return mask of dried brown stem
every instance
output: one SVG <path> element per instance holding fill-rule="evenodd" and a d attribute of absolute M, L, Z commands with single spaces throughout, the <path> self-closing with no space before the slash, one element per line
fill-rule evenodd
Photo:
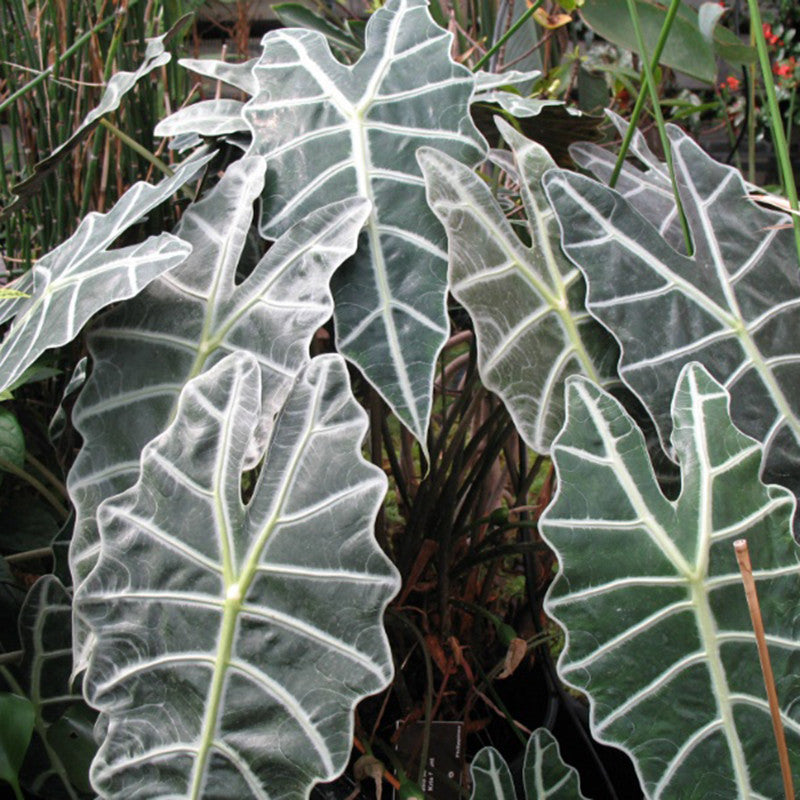
<path fill-rule="evenodd" d="M 742 538 L 734 542 L 734 548 L 741 573 L 752 624 L 756 637 L 758 652 L 765 684 L 780 763 L 786 800 L 794 800 L 794 792 L 789 758 L 776 690 L 755 583 L 753 576 L 747 541 Z"/>

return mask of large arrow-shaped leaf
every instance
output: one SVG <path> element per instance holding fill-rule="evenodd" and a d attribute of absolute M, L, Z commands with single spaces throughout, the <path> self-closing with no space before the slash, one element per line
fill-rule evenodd
<path fill-rule="evenodd" d="M 775 798 L 782 795 L 781 773 L 751 624 L 732 544 L 738 538 L 748 538 L 794 772 L 800 768 L 800 669 L 796 605 L 800 564 L 789 526 L 795 502 L 788 490 L 759 482 L 761 446 L 732 426 L 728 394 L 700 365 L 690 364 L 682 371 L 674 396 L 672 441 L 682 468 L 682 491 L 675 503 L 664 498 L 653 474 L 641 434 L 617 402 L 583 378 L 569 381 L 567 421 L 553 448 L 560 488 L 541 520 L 541 531 L 558 555 L 561 568 L 546 598 L 546 610 L 566 628 L 566 644 L 558 663 L 561 676 L 591 697 L 591 728 L 596 738 L 623 746 L 631 755 L 648 796 L 655 798 Z"/>
<path fill-rule="evenodd" d="M 0 321 L 15 319 L 0 349 L 0 391 L 6 389 L 46 350 L 70 342 L 94 313 L 117 301 L 132 297 L 155 278 L 184 261 L 191 251 L 190 245 L 167 233 L 152 237 L 140 244 L 113 250 L 108 249 L 126 230 L 171 195 L 195 174 L 212 156 L 185 162 L 172 176 L 155 186 L 142 182 L 135 183 L 107 214 L 91 213 L 81 223 L 70 239 L 40 259 L 34 266 L 32 279 L 23 276 L 24 288 L 32 293 L 30 297 L 0 302 Z"/>
<path fill-rule="evenodd" d="M 341 352 L 355 363 L 419 440 L 425 442 L 431 404 L 435 361 L 447 337 L 445 235 L 435 217 L 426 207 L 423 182 L 414 155 L 419 146 L 432 146 L 472 165 L 483 157 L 485 145 L 467 112 L 475 78 L 449 56 L 451 36 L 436 25 L 428 14 L 426 0 L 391 0 L 371 16 L 366 29 L 366 50 L 352 68 L 336 61 L 322 33 L 293 29 L 270 32 L 263 40 L 264 52 L 253 71 L 260 89 L 243 111 L 254 136 L 250 152 L 267 156 L 270 167 L 261 223 L 263 234 L 273 237 L 322 204 L 359 194 L 374 205 L 356 255 L 336 273 L 333 283 L 337 342 Z"/>
<path fill-rule="evenodd" d="M 371 531 L 387 485 L 383 472 L 362 459 L 359 449 L 367 427 L 366 416 L 350 395 L 346 366 L 338 356 L 320 356 L 301 372 L 278 417 L 258 481 L 248 504 L 243 505 L 241 483 L 248 445 L 262 416 L 260 365 L 251 355 L 233 354 L 185 387 L 174 424 L 143 451 L 141 477 L 132 489 L 103 503 L 99 512 L 103 545 L 98 565 L 76 595 L 76 603 L 97 637 L 85 684 L 86 697 L 101 711 L 107 734 L 92 770 L 93 785 L 101 796 L 119 798 L 183 797 L 304 798 L 315 780 L 333 777 L 346 765 L 352 742 L 352 708 L 363 695 L 382 689 L 391 677 L 392 662 L 381 624 L 383 609 L 399 586 L 395 570 L 377 546 Z"/>
<path fill-rule="evenodd" d="M 580 791 L 578 773 L 562 760 L 557 740 L 544 727 L 533 731 L 526 747 L 522 777 L 525 800 L 579 800 L 585 797 Z M 491 747 L 485 747 L 477 753 L 470 767 L 470 773 L 473 784 L 470 800 L 516 800 L 517 796 L 509 767 L 499 752 Z"/>
<path fill-rule="evenodd" d="M 482 382 L 502 398 L 521 434 L 536 452 L 547 453 L 564 419 L 564 381 L 569 374 L 580 373 L 605 384 L 614 378 L 618 351 L 610 335 L 584 310 L 585 285 L 578 270 L 561 254 L 557 224 L 540 184 L 543 173 L 554 165 L 544 148 L 524 137 L 498 118 L 497 125 L 512 148 L 527 220 L 526 231 L 531 245 L 524 245 L 485 184 L 472 170 L 439 152 L 425 149 L 418 156 L 427 183 L 429 203 L 447 230 L 449 246 L 449 279 L 451 290 L 473 318 L 478 345 L 478 363 Z"/>
<path fill-rule="evenodd" d="M 653 416 L 665 447 L 669 437 L 671 392 L 681 368 L 691 360 L 700 361 L 731 392 L 733 420 L 740 429 L 765 444 L 764 477 L 800 492 L 800 289 L 800 275 L 791 231 L 774 229 L 787 218 L 760 208 L 747 198 L 744 184 L 737 170 L 716 163 L 676 127 L 669 128 L 678 185 L 695 248 L 691 258 L 678 253 L 621 195 L 590 179 L 566 172 L 552 172 L 545 176 L 546 189 L 560 219 L 565 251 L 581 268 L 588 280 L 588 309 L 615 334 L 621 345 L 620 376 L 638 395 Z"/>
<path fill-rule="evenodd" d="M 74 409 L 73 420 L 85 443 L 69 475 L 68 486 L 77 514 L 70 558 L 75 585 L 79 585 L 96 562 L 99 544 L 96 528 L 96 508 L 105 499 L 132 486 L 137 478 L 141 449 L 164 429 L 174 415 L 179 393 L 188 381 L 233 351 L 243 348 L 256 356 L 263 375 L 265 414 L 253 453 L 258 457 L 276 409 L 299 369 L 309 361 L 309 347 L 315 330 L 329 318 L 333 306 L 328 286 L 332 272 L 355 249 L 358 232 L 367 213 L 366 202 L 356 199 L 337 203 L 315 212 L 276 242 L 245 279 L 237 283 L 237 270 L 252 220 L 253 204 L 264 186 L 264 161 L 254 156 L 233 164 L 209 196 L 186 210 L 176 234 L 193 248 L 191 257 L 176 271 L 155 282 L 139 297 L 115 311 L 90 337 L 89 346 L 95 366 Z M 76 652 L 80 668 L 82 648 L 78 640 Z M 76 635 L 80 641 L 82 628 L 76 624 Z"/>
<path fill-rule="evenodd" d="M 60 746 L 59 731 L 67 725 L 65 717 L 70 711 L 83 709 L 86 714 L 93 714 L 86 706 L 79 690 L 72 688 L 70 681 L 72 662 L 71 637 L 72 602 L 60 581 L 51 574 L 39 579 L 30 590 L 20 613 L 20 631 L 24 656 L 18 668 L 0 665 L 0 681 L 10 690 L 27 697 L 33 705 L 35 712 L 34 734 L 21 771 L 21 781 L 34 796 L 57 800 L 77 800 L 85 795 L 86 772 L 79 780 L 80 761 L 78 736 L 73 738 L 71 751 Z M 91 739 L 82 743 L 91 746 Z M 88 770 L 88 760 L 83 766 Z"/>

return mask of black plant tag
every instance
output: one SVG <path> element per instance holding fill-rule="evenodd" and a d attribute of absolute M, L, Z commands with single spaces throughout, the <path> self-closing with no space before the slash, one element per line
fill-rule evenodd
<path fill-rule="evenodd" d="M 431 724 L 429 750 L 422 788 L 427 796 L 439 800 L 458 800 L 463 768 L 463 754 L 462 750 L 463 722 L 436 721 Z M 398 740 L 396 746 L 399 758 L 406 767 L 409 778 L 415 780 L 418 773 L 424 728 L 424 722 L 417 722 L 405 727 Z M 398 799 L 398 794 L 395 790 L 393 797 Z"/>

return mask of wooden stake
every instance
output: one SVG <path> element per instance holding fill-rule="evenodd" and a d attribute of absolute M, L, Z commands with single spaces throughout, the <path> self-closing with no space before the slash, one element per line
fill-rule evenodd
<path fill-rule="evenodd" d="M 773 674 L 768 651 L 760 607 L 750 559 L 747 540 L 741 539 L 734 542 L 734 547 L 741 574 L 752 623 L 756 638 L 759 657 L 768 699 L 774 734 L 778 751 L 786 800 L 795 800 L 789 758 Z"/>

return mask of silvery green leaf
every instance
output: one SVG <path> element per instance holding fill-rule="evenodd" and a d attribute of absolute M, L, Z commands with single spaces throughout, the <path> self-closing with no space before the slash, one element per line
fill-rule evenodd
<path fill-rule="evenodd" d="M 220 98 L 212 100 L 201 101 L 180 109 L 159 122 L 154 129 L 154 136 L 176 136 L 191 133 L 203 136 L 218 136 L 248 130 L 248 127 L 242 115 L 243 102 L 231 99 Z"/>
<path fill-rule="evenodd" d="M 716 2 L 704 2 L 699 6 L 698 21 L 698 27 L 704 39 L 708 42 L 713 44 L 714 38 L 714 30 L 720 18 L 727 9 Z"/>
<path fill-rule="evenodd" d="M 0 665 L 0 682 L 10 690 L 27 697 L 33 704 L 35 712 L 34 734 L 20 776 L 21 782 L 34 796 L 57 800 L 76 800 L 85 796 L 71 778 L 71 766 L 58 747 L 53 745 L 53 729 L 70 709 L 86 707 L 79 689 L 72 689 L 70 682 L 72 660 L 70 619 L 72 611 L 70 599 L 61 582 L 52 575 L 45 575 L 38 580 L 30 590 L 20 613 L 20 631 L 24 656 L 19 668 Z"/>
<path fill-rule="evenodd" d="M 70 556 L 74 585 L 79 586 L 96 562 L 99 548 L 95 514 L 101 501 L 132 486 L 137 478 L 141 449 L 164 429 L 175 414 L 179 394 L 188 381 L 235 350 L 246 350 L 256 356 L 262 372 L 264 415 L 250 458 L 252 464 L 259 459 L 274 415 L 299 369 L 309 361 L 309 347 L 314 333 L 331 315 L 332 302 L 328 285 L 332 271 L 354 250 L 358 233 L 368 210 L 363 200 L 351 199 L 319 209 L 284 234 L 241 282 L 237 282 L 237 272 L 251 227 L 253 204 L 263 188 L 265 164 L 261 157 L 249 157 L 232 164 L 211 193 L 187 209 L 175 234 L 193 250 L 189 259 L 176 271 L 153 283 L 141 296 L 119 308 L 95 328 L 88 341 L 94 368 L 73 410 L 73 422 L 84 444 L 69 474 L 68 487 L 77 515 Z M 76 668 L 81 669 L 86 657 L 85 629 L 76 623 Z"/>
<path fill-rule="evenodd" d="M 251 71 L 259 59 L 251 59 L 245 62 L 237 64 L 211 59 L 181 59 L 177 62 L 182 66 L 200 75 L 227 83 L 233 87 L 251 96 L 256 94 L 258 90 L 258 84 Z"/>
<path fill-rule="evenodd" d="M 566 105 L 563 101 L 524 97 L 517 94 L 499 89 L 493 89 L 476 94 L 474 101 L 498 105 L 514 117 L 521 118 L 536 116 L 541 113 L 542 109 L 549 106 L 561 106 L 569 114 L 575 116 L 581 116 L 581 112 Z"/>
<path fill-rule="evenodd" d="M 524 72 L 514 70 L 510 70 L 500 73 L 493 73 L 480 70 L 474 74 L 475 76 L 475 93 L 473 97 L 473 101 L 481 101 L 483 93 L 504 87 L 518 87 L 526 84 L 541 77 L 542 74 L 540 70 L 535 70 Z"/>
<path fill-rule="evenodd" d="M 544 602 L 548 614 L 565 628 L 566 642 L 557 666 L 563 679 L 589 696 L 592 733 L 596 739 L 623 747 L 632 758 L 648 798 L 764 799 L 782 796 L 781 775 L 756 645 L 732 542 L 748 539 L 793 770 L 800 768 L 800 715 L 796 701 L 800 687 L 800 645 L 794 613 L 800 566 L 790 526 L 795 500 L 786 489 L 760 483 L 762 447 L 732 425 L 729 396 L 701 365 L 693 363 L 681 370 L 672 404 L 672 441 L 682 472 L 682 490 L 676 501 L 667 500 L 656 482 L 641 433 L 616 401 L 584 378 L 569 380 L 567 421 L 553 448 L 559 489 L 540 522 L 540 531 L 558 555 L 560 568 Z"/>
<path fill-rule="evenodd" d="M 125 231 L 189 180 L 212 156 L 186 161 L 172 175 L 154 186 L 143 182 L 135 183 L 106 214 L 92 213 L 86 216 L 70 239 L 37 261 L 32 270 L 32 278 L 24 285 L 31 290 L 31 297 L 1 301 L 3 319 L 15 318 L 0 350 L 0 392 L 8 387 L 45 351 L 71 341 L 93 314 L 112 303 L 134 296 L 148 283 L 185 260 L 191 249 L 188 244 L 167 233 L 147 239 L 140 244 L 112 250 L 108 249 Z"/>
<path fill-rule="evenodd" d="M 149 40 L 146 46 L 144 58 L 138 69 L 132 72 L 122 71 L 114 74 L 108 81 L 97 106 L 89 112 L 78 127 L 67 140 L 54 149 L 51 154 L 37 163 L 31 176 L 12 187 L 12 192 L 16 197 L 15 201 L 3 209 L 2 217 L 15 210 L 23 197 L 33 194 L 46 176 L 85 138 L 96 128 L 99 120 L 106 114 L 119 108 L 123 96 L 133 89 L 140 80 L 154 70 L 169 62 L 171 55 L 165 50 L 165 42 L 175 34 L 176 26 L 164 35 Z"/>
<path fill-rule="evenodd" d="M 419 158 L 428 187 L 428 202 L 445 227 L 449 242 L 449 282 L 452 293 L 472 315 L 478 344 L 478 366 L 483 384 L 501 397 L 526 443 L 538 453 L 547 453 L 564 420 L 564 380 L 571 374 L 583 374 L 605 384 L 615 380 L 615 364 L 618 354 L 614 341 L 584 309 L 584 284 L 579 272 L 560 252 L 557 223 L 540 186 L 541 175 L 554 164 L 543 147 L 525 138 L 502 120 L 495 121 L 512 150 L 527 219 L 526 228 L 531 244 L 527 247 L 512 228 L 484 181 L 467 167 L 434 150 L 421 150 Z"/>
<path fill-rule="evenodd" d="M 80 138 L 104 115 L 119 108 L 122 97 L 132 89 L 141 79 L 170 61 L 171 55 L 165 48 L 165 42 L 174 32 L 170 31 L 162 36 L 151 39 L 147 42 L 144 58 L 139 67 L 133 72 L 121 71 L 114 74 L 107 82 L 99 103 L 86 116 L 80 125 L 68 140 L 53 151 L 53 156 L 65 149 L 72 149 Z"/>
<path fill-rule="evenodd" d="M 558 742 L 546 728 L 539 728 L 533 732 L 527 744 L 523 771 L 523 778 L 526 800 L 586 800 L 582 792 L 577 771 L 562 760 Z"/>
<path fill-rule="evenodd" d="M 764 478 L 800 492 L 800 355 L 800 278 L 792 232 L 774 227 L 786 222 L 786 216 L 761 208 L 748 199 L 743 181 L 735 169 L 716 163 L 677 128 L 669 127 L 677 180 L 694 247 L 691 258 L 679 253 L 619 194 L 590 179 L 567 172 L 552 172 L 545 176 L 546 191 L 561 221 L 564 250 L 583 272 L 588 282 L 588 309 L 615 335 L 621 346 L 620 375 L 641 400 L 655 420 L 665 449 L 672 425 L 669 411 L 672 388 L 684 364 L 697 359 L 730 391 L 734 424 L 765 445 Z"/>
<path fill-rule="evenodd" d="M 383 472 L 360 457 L 360 447 L 367 428 L 366 416 L 350 393 L 345 361 L 334 355 L 317 357 L 300 372 L 279 413 L 251 499 L 244 505 L 241 486 L 248 446 L 263 415 L 260 365 L 251 354 L 232 354 L 184 388 L 173 424 L 144 449 L 137 485 L 102 504 L 99 514 L 103 545 L 97 566 L 76 594 L 76 605 L 97 636 L 84 686 L 89 702 L 100 710 L 106 736 L 92 768 L 92 783 L 100 796 L 129 799 L 163 797 L 306 798 L 314 781 L 332 778 L 346 766 L 352 743 L 354 705 L 364 696 L 384 688 L 392 677 L 392 661 L 381 623 L 385 607 L 400 585 L 396 571 L 374 542 L 373 525 L 387 485 Z"/>
<path fill-rule="evenodd" d="M 516 800 L 516 793 L 512 776 L 509 768 L 505 760 L 499 752 L 493 747 L 484 747 L 475 756 L 470 766 L 470 775 L 472 783 L 472 792 L 469 800 Z"/>
<path fill-rule="evenodd" d="M 585 798 L 581 792 L 577 772 L 562 760 L 556 739 L 544 728 L 538 728 L 530 737 L 526 747 L 522 775 L 525 800 L 579 800 Z M 517 796 L 510 770 L 500 753 L 491 747 L 484 747 L 475 757 L 469 768 L 473 786 L 470 800 L 516 800 Z"/>
<path fill-rule="evenodd" d="M 637 128 L 632 137 L 628 152 L 641 163 L 642 169 L 627 159 L 623 165 L 614 188 L 644 217 L 655 227 L 670 245 L 685 254 L 685 243 L 669 172 L 665 163 L 661 162 L 650 149 L 642 133 Z M 578 166 L 591 173 L 602 183 L 608 184 L 616 164 L 616 155 L 604 147 L 588 142 L 581 142 L 569 146 L 569 153 Z M 608 109 L 606 114 L 623 137 L 627 134 L 628 122 Z"/>
<path fill-rule="evenodd" d="M 260 89 L 243 111 L 254 135 L 250 152 L 266 156 L 270 169 L 262 210 L 261 231 L 272 238 L 321 204 L 355 195 L 369 199 L 373 207 L 355 255 L 334 275 L 335 323 L 338 350 L 360 368 L 401 420 L 425 447 L 436 359 L 447 337 L 445 235 L 424 201 L 424 186 L 414 154 L 420 146 L 431 146 L 472 165 L 484 157 L 485 143 L 469 117 L 469 103 L 475 80 L 468 70 L 450 58 L 451 35 L 432 22 L 425 0 L 389 0 L 367 22 L 365 52 L 356 64 L 348 67 L 335 59 L 324 36 L 317 31 L 282 29 L 265 35 L 262 56 L 253 71 Z"/>

